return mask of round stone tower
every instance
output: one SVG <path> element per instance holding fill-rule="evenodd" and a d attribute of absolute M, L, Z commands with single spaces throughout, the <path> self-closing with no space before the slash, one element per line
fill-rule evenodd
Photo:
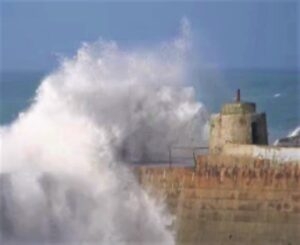
<path fill-rule="evenodd" d="M 223 145 L 227 143 L 240 144 L 249 144 L 268 145 L 268 140 L 266 114 L 264 113 L 256 113 L 256 107 L 255 103 L 241 102 L 240 97 L 240 90 L 238 89 L 235 102 L 223 105 L 220 113 L 212 116 L 210 124 L 210 136 L 209 147 L 210 153 L 217 154 L 221 153 Z"/>

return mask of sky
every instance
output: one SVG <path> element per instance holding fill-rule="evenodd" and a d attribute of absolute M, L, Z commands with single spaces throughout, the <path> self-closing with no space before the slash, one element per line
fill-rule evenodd
<path fill-rule="evenodd" d="M 114 40 L 121 46 L 125 47 L 150 45 L 173 38 L 178 32 L 180 20 L 185 17 L 190 21 L 194 35 L 195 51 L 204 67 L 216 67 L 224 69 L 285 69 L 289 70 L 300 69 L 299 59 L 300 53 L 299 47 L 300 31 L 299 3 L 295 1 L 199 1 L 182 2 L 178 1 L 122 2 L 115 2 L 47 1 L 43 3 L 38 1 L 2 1 L 0 14 L 1 20 L 1 70 L 50 70 L 58 65 L 58 56 L 72 56 L 80 46 L 82 42 L 93 42 L 100 38 L 107 40 Z"/>

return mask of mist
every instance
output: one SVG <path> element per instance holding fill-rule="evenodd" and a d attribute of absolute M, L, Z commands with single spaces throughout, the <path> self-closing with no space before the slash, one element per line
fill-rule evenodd
<path fill-rule="evenodd" d="M 0 206 L 1 220 L 0 225 L 2 241 L 6 244 L 26 243 L 31 244 L 51 244 L 56 243 L 79 244 L 174 244 L 175 233 L 170 229 L 173 218 L 168 212 L 164 204 L 150 198 L 145 191 L 141 189 L 128 165 L 132 162 L 146 163 L 156 160 L 165 160 L 168 155 L 168 148 L 178 145 L 201 145 L 207 143 L 207 125 L 208 115 L 203 105 L 195 100 L 195 90 L 191 87 L 187 87 L 190 63 L 189 58 L 193 48 L 190 27 L 187 20 L 183 18 L 178 36 L 148 48 L 124 49 L 115 42 L 101 39 L 93 43 L 84 43 L 74 56 L 62 59 L 59 67 L 41 81 L 33 103 L 28 109 L 20 114 L 17 120 L 10 125 L 0 129 L 1 141 L 1 193 Z"/>

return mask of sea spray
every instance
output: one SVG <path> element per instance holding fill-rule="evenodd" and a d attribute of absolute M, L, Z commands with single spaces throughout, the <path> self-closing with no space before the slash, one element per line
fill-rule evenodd
<path fill-rule="evenodd" d="M 78 244 L 174 244 L 174 234 L 166 228 L 173 222 L 163 203 L 155 203 L 139 186 L 126 164 L 132 161 L 145 162 L 155 159 L 162 160 L 167 157 L 168 148 L 177 145 L 197 145 L 205 143 L 206 133 L 207 114 L 202 105 L 195 100 L 193 88 L 184 88 L 187 76 L 188 64 L 187 60 L 191 42 L 188 22 L 183 20 L 181 35 L 175 39 L 152 48 L 124 50 L 114 42 L 99 41 L 91 44 L 83 44 L 75 57 L 63 60 L 60 68 L 45 78 L 38 89 L 34 103 L 10 126 L 1 128 L 1 194 L 0 205 L 1 221 L 0 225 L 2 242 L 6 243 L 51 244 L 55 243 Z"/>
<path fill-rule="evenodd" d="M 300 126 L 297 127 L 289 133 L 287 137 L 292 137 L 299 136 L 300 134 Z"/>

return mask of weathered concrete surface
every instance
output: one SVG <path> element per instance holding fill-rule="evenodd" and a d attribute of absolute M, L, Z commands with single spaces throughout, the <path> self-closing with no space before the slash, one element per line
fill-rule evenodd
<path fill-rule="evenodd" d="M 211 154 L 218 154 L 222 153 L 224 145 L 229 143 L 238 144 L 249 144 L 268 145 L 267 122 L 265 113 L 255 113 L 255 104 L 243 102 L 244 103 L 234 103 L 226 104 L 223 106 L 220 114 L 212 115 L 210 123 L 210 135 L 209 148 Z"/>
<path fill-rule="evenodd" d="M 266 159 L 270 160 L 274 163 L 292 162 L 296 162 L 300 164 L 300 147 L 289 147 L 267 146 L 252 145 L 234 144 L 225 144 L 222 151 L 223 155 L 220 157 L 224 158 L 224 155 L 228 155 L 231 157 L 243 157 L 255 159 Z"/>
<path fill-rule="evenodd" d="M 233 102 L 235 103 L 230 103 L 224 104 L 221 110 L 221 112 L 223 115 L 234 114 L 242 114 L 255 113 L 256 111 L 256 105 L 255 103 L 245 102 Z"/>
<path fill-rule="evenodd" d="M 267 245 L 280 244 L 293 245 L 300 244 L 300 168 L 299 164 L 272 165 L 267 161 L 258 160 L 251 163 L 237 165 L 229 161 L 225 164 L 218 162 L 214 164 L 208 164 L 208 156 L 199 156 L 196 168 L 179 168 L 141 167 L 136 169 L 139 180 L 142 186 L 148 190 L 150 194 L 158 198 L 165 198 L 170 210 L 176 217 L 173 227 L 177 233 L 177 244 L 202 244 L 206 245 L 215 244 L 221 245 L 232 244 L 246 245 L 259 244 Z"/>

